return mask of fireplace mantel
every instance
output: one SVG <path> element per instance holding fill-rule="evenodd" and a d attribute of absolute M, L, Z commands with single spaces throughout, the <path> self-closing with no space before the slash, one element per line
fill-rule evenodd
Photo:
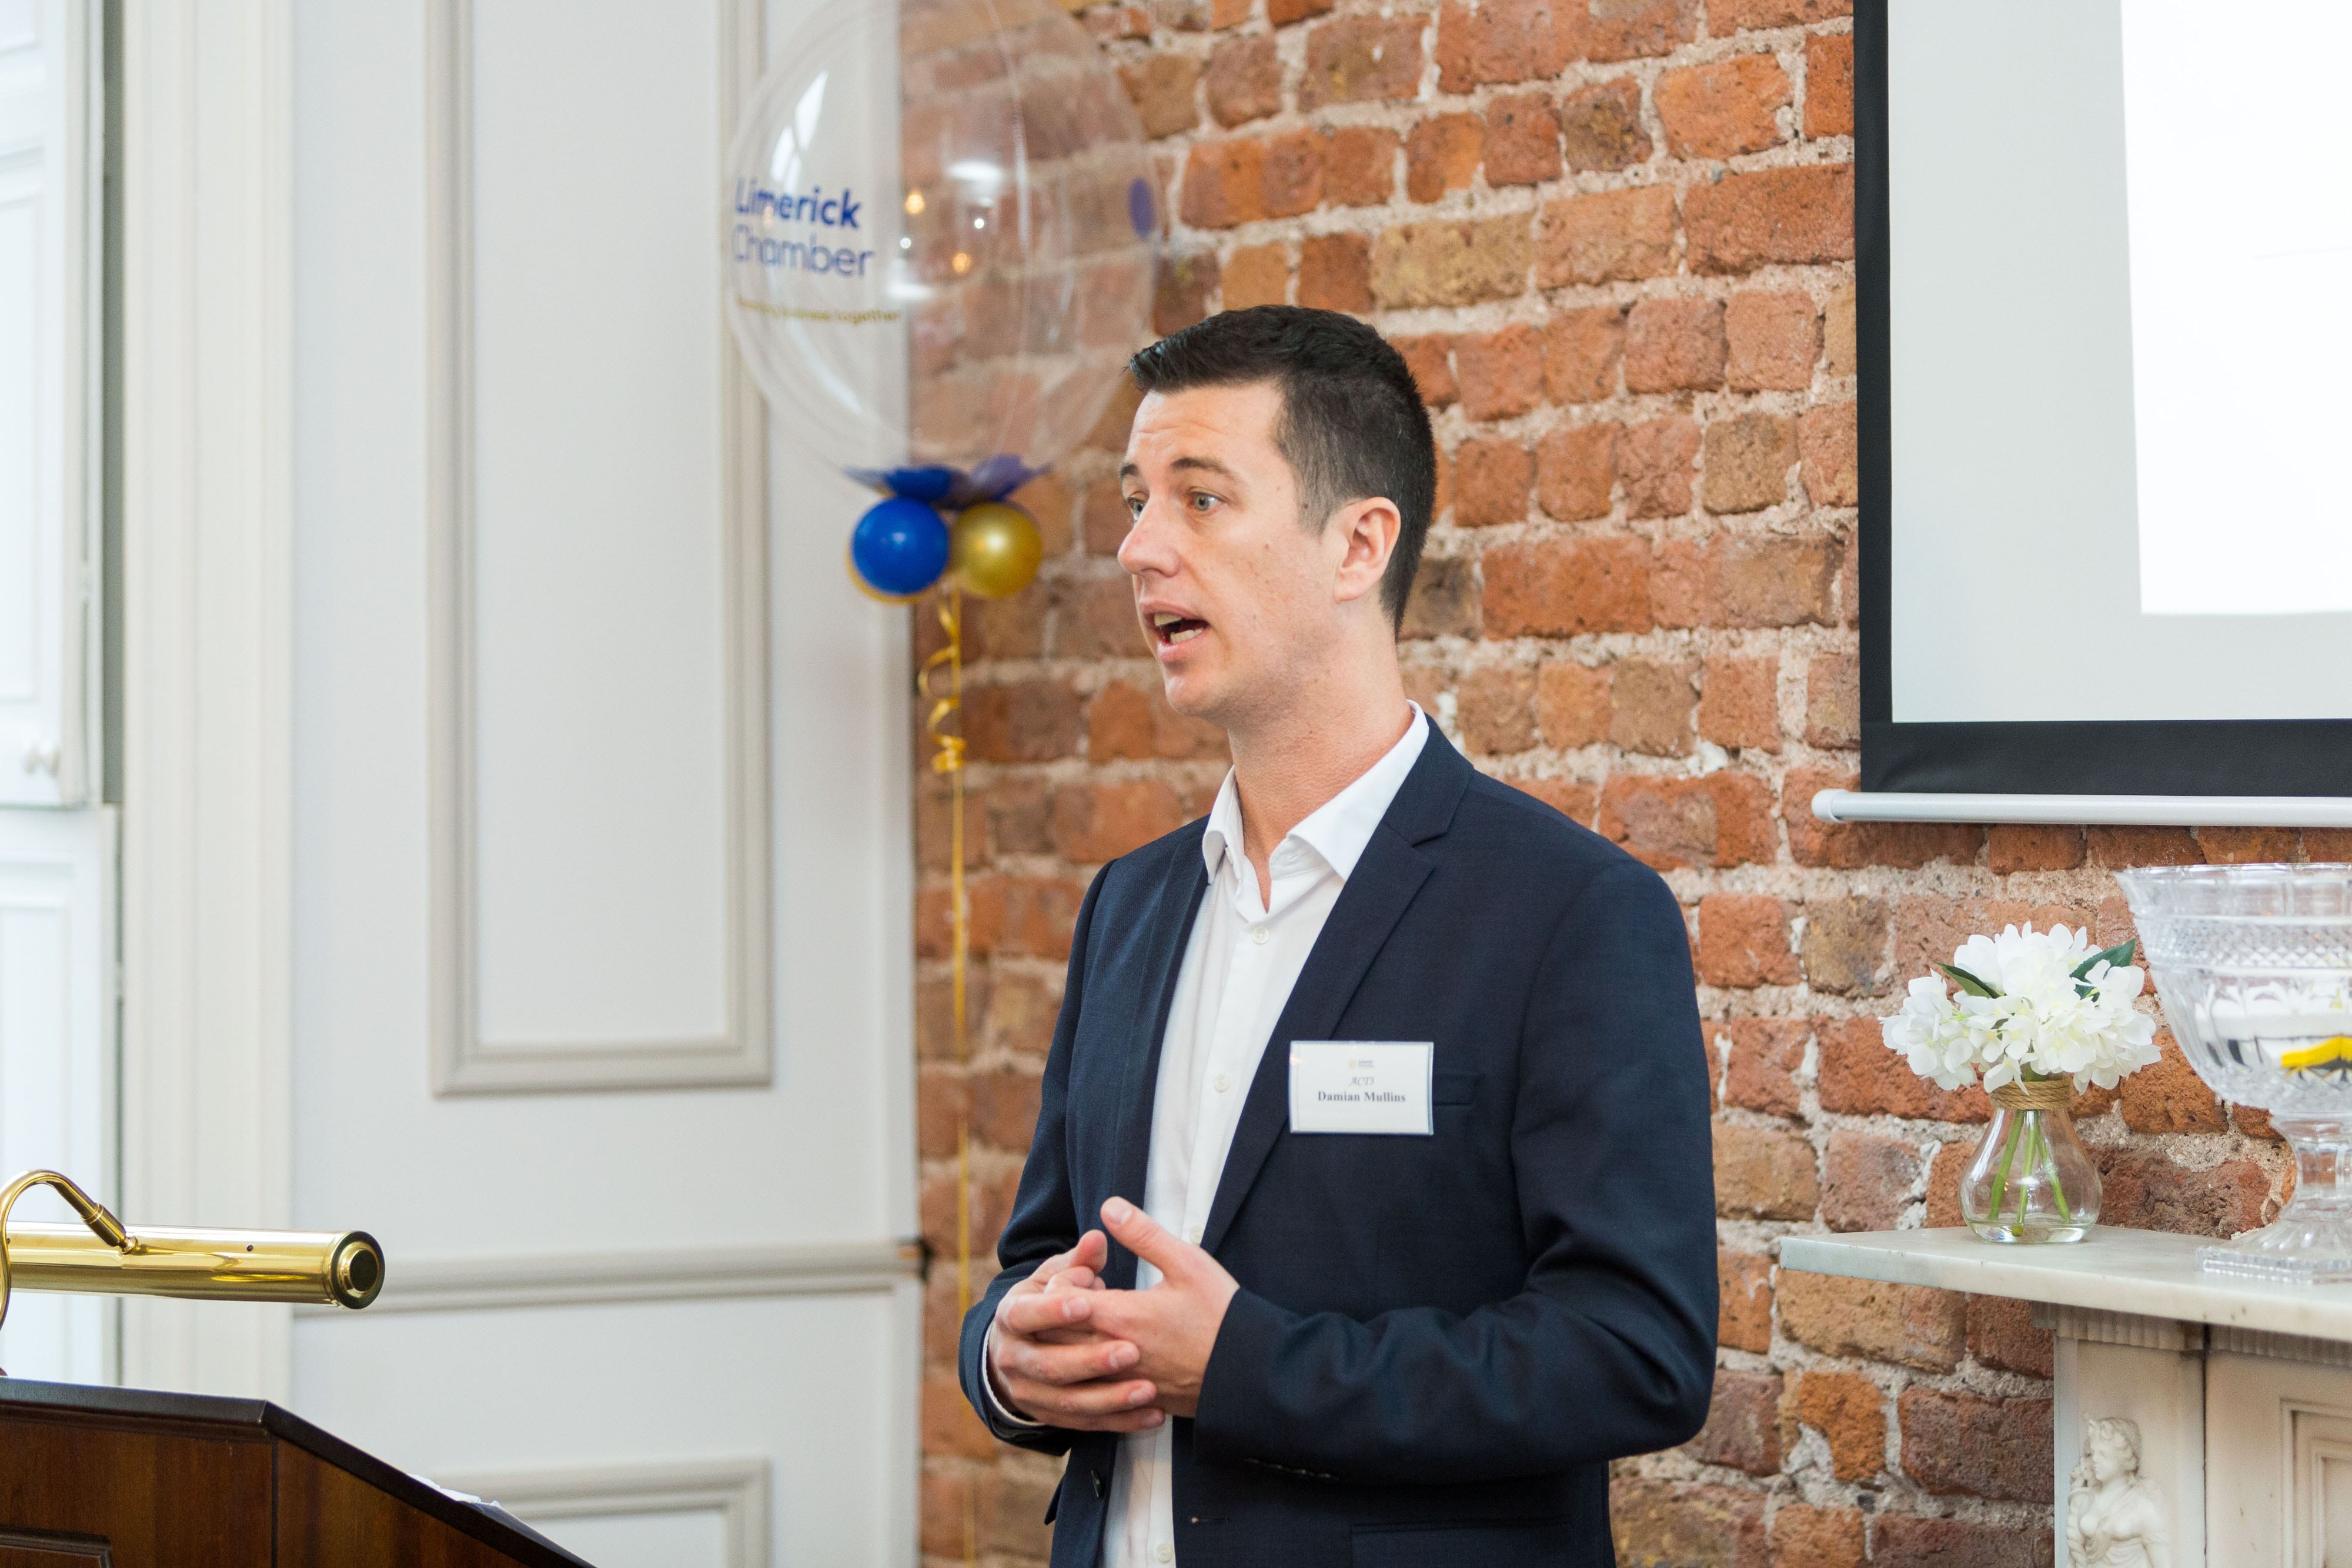
<path fill-rule="evenodd" d="M 2005 1245 L 1982 1241 L 1964 1228 L 1785 1237 L 1780 1243 L 1780 1266 L 1791 1270 L 1946 1289 L 2042 1303 L 2352 1343 L 2352 1285 L 2299 1286 L 2233 1279 L 2200 1272 L 2195 1253 L 2210 1239 L 2101 1226 L 2081 1243 L 2056 1245 Z"/>
<path fill-rule="evenodd" d="M 2203 1274 L 2195 1255 L 2205 1239 L 2103 1227 L 2077 1245 L 2011 1246 L 1981 1241 L 1963 1228 L 1784 1237 L 1779 1246 L 1781 1269 L 2021 1300 L 2035 1303 L 2034 1322 L 2053 1331 L 2053 1489 L 2056 1564 L 2067 1568 L 2069 1512 L 2147 1524 L 2147 1555 L 2100 1556 L 2098 1562 L 2147 1562 L 2158 1568 L 2297 1568 L 2319 1563 L 2352 1563 L 2352 1285 L 2295 1286 Z M 2078 1488 L 2075 1474 L 2091 1427 L 2111 1441 L 2119 1428 L 2109 1422 L 2127 1423 L 2140 1443 L 2137 1468 L 2095 1491 Z"/>

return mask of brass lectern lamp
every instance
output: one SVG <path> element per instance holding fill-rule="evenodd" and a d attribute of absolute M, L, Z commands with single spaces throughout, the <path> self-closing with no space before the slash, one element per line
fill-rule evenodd
<path fill-rule="evenodd" d="M 321 1303 L 359 1310 L 375 1300 L 384 1281 L 384 1262 L 380 1245 L 367 1233 L 142 1228 L 134 1234 L 71 1180 L 54 1171 L 32 1169 L 0 1186 L 0 1322 L 5 1322 L 12 1288 L 67 1292 L 163 1296 L 186 1299 Z M 58 1190 L 79 1214 L 83 1225 L 8 1224 L 13 1205 L 28 1188 L 46 1185 Z"/>

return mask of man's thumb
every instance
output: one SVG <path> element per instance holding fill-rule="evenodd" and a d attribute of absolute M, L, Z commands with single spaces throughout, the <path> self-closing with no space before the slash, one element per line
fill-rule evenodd
<path fill-rule="evenodd" d="M 1073 1266 L 1085 1268 L 1099 1273 L 1108 1257 L 1108 1243 L 1102 1231 L 1089 1228 L 1082 1237 L 1069 1255 Z"/>
<path fill-rule="evenodd" d="M 1176 1272 L 1186 1261 L 1185 1251 L 1173 1237 L 1141 1209 L 1122 1198 L 1113 1197 L 1105 1202 L 1102 1210 L 1103 1218 L 1114 1237 L 1139 1257 L 1150 1262 L 1165 1276 Z"/>

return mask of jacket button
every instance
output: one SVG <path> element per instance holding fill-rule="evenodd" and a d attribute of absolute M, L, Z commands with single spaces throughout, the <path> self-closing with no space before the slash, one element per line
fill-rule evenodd
<path fill-rule="evenodd" d="M 1090 1472 L 1090 1478 L 1095 1496 L 1099 1499 L 1104 1495 L 1105 1489 L 1103 1479 L 1100 1472 Z"/>

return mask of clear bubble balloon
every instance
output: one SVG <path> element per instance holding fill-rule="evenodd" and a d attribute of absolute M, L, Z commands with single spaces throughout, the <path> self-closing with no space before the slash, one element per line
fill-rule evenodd
<path fill-rule="evenodd" d="M 1147 337 L 1161 214 L 1139 124 L 1117 77 L 1089 36 L 1051 0 L 904 0 L 897 6 L 834 0 L 779 51 L 733 142 L 723 212 L 730 319 L 783 436 L 847 469 L 941 464 L 969 470 L 995 456 L 1041 468 L 1077 444 L 1105 408 L 1129 356 Z"/>

